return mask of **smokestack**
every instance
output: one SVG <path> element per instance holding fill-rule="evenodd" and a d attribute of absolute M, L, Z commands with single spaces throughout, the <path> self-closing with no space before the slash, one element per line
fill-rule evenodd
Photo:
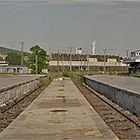
<path fill-rule="evenodd" d="M 95 48 L 96 42 L 95 40 L 93 43 L 92 41 L 92 55 L 95 55 L 95 50 L 96 46 Z"/>
<path fill-rule="evenodd" d="M 77 47 L 76 49 L 76 56 L 77 54 Z"/>

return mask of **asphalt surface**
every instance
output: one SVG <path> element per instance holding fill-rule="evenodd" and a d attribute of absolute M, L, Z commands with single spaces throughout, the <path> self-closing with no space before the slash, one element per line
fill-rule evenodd
<path fill-rule="evenodd" d="M 111 75 L 96 75 L 94 76 L 87 76 L 88 78 L 93 79 L 100 82 L 113 86 L 118 87 L 122 89 L 125 89 L 131 91 L 138 92 L 136 93 L 140 94 L 140 78 L 132 77 L 117 76 Z"/>
<path fill-rule="evenodd" d="M 21 75 L 17 76 L 11 75 L 3 75 L 1 76 L 0 77 L 0 89 L 7 88 L 5 87 L 10 87 L 17 84 L 32 80 L 37 78 L 41 76 L 31 75 Z"/>

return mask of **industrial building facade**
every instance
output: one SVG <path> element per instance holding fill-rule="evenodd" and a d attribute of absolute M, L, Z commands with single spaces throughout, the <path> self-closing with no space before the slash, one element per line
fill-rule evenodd
<path fill-rule="evenodd" d="M 123 59 L 121 57 L 112 55 L 108 55 L 104 56 L 105 55 L 100 55 L 82 54 L 64 54 L 54 53 L 49 56 L 49 61 L 48 70 L 51 71 L 70 71 L 68 70 L 75 71 L 105 71 L 103 70 L 110 71 L 115 71 L 113 70 L 122 71 L 126 71 L 127 69 L 127 65 L 123 63 Z"/>

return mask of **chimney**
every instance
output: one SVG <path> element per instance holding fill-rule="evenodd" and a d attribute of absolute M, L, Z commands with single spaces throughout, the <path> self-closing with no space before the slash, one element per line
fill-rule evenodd
<path fill-rule="evenodd" d="M 95 49 L 96 41 L 92 42 L 92 55 L 95 55 Z"/>

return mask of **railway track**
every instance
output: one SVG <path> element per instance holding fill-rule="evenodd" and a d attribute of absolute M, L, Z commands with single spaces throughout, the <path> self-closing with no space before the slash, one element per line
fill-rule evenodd
<path fill-rule="evenodd" d="M 90 88 L 84 84 L 77 84 L 75 83 L 77 87 L 78 87 L 81 92 L 89 102 L 91 105 L 97 112 L 106 123 L 118 137 L 120 139 L 127 139 L 132 140 L 136 139 L 140 139 L 140 118 L 123 109 L 103 96 Z"/>
<path fill-rule="evenodd" d="M 1 111 L 0 116 L 0 132 L 2 132 L 16 117 L 31 104 L 34 100 L 35 99 L 36 99 L 45 88 L 45 86 L 41 86 L 39 87 L 33 91 L 32 91 L 22 98 L 20 99 L 16 102 L 10 106 Z"/>

